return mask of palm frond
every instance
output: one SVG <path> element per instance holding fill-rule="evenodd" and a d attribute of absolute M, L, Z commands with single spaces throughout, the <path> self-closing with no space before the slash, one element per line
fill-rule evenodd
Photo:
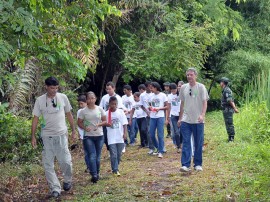
<path fill-rule="evenodd" d="M 25 65 L 24 69 L 20 68 L 14 72 L 14 74 L 16 78 L 16 82 L 11 91 L 9 95 L 9 101 L 11 110 L 15 113 L 20 113 L 21 110 L 28 108 L 31 106 L 30 100 L 34 92 L 33 91 L 35 85 L 37 81 L 37 75 L 40 75 L 38 66 L 36 66 L 35 62 L 37 62 L 36 59 L 32 58 L 27 61 Z"/>

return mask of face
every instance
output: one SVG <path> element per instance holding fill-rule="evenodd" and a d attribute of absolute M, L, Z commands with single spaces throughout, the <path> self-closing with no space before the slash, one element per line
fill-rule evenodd
<path fill-rule="evenodd" d="M 151 85 L 151 87 L 150 88 L 152 93 L 157 93 L 158 91 L 156 87 L 155 89 L 155 87 Z"/>
<path fill-rule="evenodd" d="M 47 92 L 48 96 L 52 96 L 51 97 L 55 96 L 58 90 L 59 86 L 47 86 L 45 87 Z"/>
<path fill-rule="evenodd" d="M 223 88 L 225 86 L 224 82 L 220 82 L 220 86 Z"/>
<path fill-rule="evenodd" d="M 177 89 L 171 89 L 171 93 L 174 94 L 178 93 L 177 92 Z"/>
<path fill-rule="evenodd" d="M 164 90 L 166 91 L 170 91 L 170 87 L 168 86 L 164 86 Z"/>
<path fill-rule="evenodd" d="M 148 85 L 147 87 L 146 85 L 146 90 L 147 92 L 151 92 L 151 88 L 149 87 L 152 85 Z"/>
<path fill-rule="evenodd" d="M 153 94 L 153 88 L 155 88 L 151 85 L 148 86 L 148 87 L 151 93 L 152 92 Z"/>
<path fill-rule="evenodd" d="M 115 101 L 111 101 L 109 104 L 110 109 L 113 111 L 115 111 L 117 108 L 118 103 L 116 99 Z"/>
<path fill-rule="evenodd" d="M 87 98 L 86 102 L 87 100 L 87 105 L 94 105 L 96 101 L 96 96 L 93 94 L 89 94 L 88 93 Z"/>
<path fill-rule="evenodd" d="M 182 84 L 178 84 L 177 89 L 180 93 L 180 87 L 181 89 Z"/>
<path fill-rule="evenodd" d="M 110 96 L 114 95 L 115 91 L 115 88 L 111 86 L 106 86 L 106 91 Z"/>
<path fill-rule="evenodd" d="M 186 74 L 188 82 L 191 83 L 192 83 L 196 82 L 197 74 L 196 76 L 195 72 L 191 71 L 188 71 Z"/>
<path fill-rule="evenodd" d="M 131 96 L 131 90 L 123 89 L 124 94 L 129 96 L 130 94 Z"/>
<path fill-rule="evenodd" d="M 87 103 L 82 101 L 80 101 L 78 102 L 79 106 L 80 110 L 81 109 L 85 107 L 86 107 Z"/>
<path fill-rule="evenodd" d="M 139 92 L 142 93 L 146 90 L 140 89 L 139 88 Z"/>
<path fill-rule="evenodd" d="M 138 96 L 134 95 L 134 99 L 137 103 L 138 101 L 139 103 L 140 99 Z"/>

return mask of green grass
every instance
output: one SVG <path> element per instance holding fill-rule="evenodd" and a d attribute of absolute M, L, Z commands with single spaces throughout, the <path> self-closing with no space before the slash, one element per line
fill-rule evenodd
<path fill-rule="evenodd" d="M 71 192 L 63 193 L 61 197 L 63 201 L 154 201 L 252 201 L 270 201 L 269 190 L 270 185 L 269 174 L 269 145 L 259 144 L 255 144 L 242 140 L 241 135 L 236 134 L 236 140 L 234 143 L 226 143 L 227 137 L 221 112 L 212 112 L 207 115 L 207 119 L 205 133 L 205 146 L 203 172 L 192 172 L 188 174 L 183 174 L 179 172 L 180 164 L 180 156 L 173 147 L 170 139 L 166 139 L 166 147 L 168 151 L 165 155 L 163 159 L 159 159 L 155 156 L 147 156 L 147 149 L 138 149 L 138 147 L 128 147 L 120 165 L 121 177 L 114 177 L 111 173 L 110 166 L 110 162 L 105 151 L 103 150 L 101 166 L 101 180 L 96 184 L 91 184 L 89 174 L 84 173 L 85 167 L 81 147 L 72 153 L 74 169 L 74 187 Z M 15 200 L 25 201 L 34 200 L 44 200 L 48 199 L 48 188 L 44 176 L 43 168 L 39 165 L 32 165 L 31 168 L 23 166 L 17 166 L 5 164 L 0 166 L 2 185 L 0 185 L 0 196 L 7 185 L 10 187 L 7 192 Z M 20 176 L 30 170 L 32 175 L 27 175 L 24 179 Z M 16 179 L 17 183 L 13 182 L 12 179 Z M 12 182 L 15 187 L 11 187 Z M 236 120 L 238 115 L 235 115 Z M 236 126 L 236 133 L 238 129 Z"/>

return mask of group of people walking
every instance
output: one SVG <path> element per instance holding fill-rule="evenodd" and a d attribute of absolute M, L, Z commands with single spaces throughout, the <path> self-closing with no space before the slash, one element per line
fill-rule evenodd
<path fill-rule="evenodd" d="M 102 97 L 99 105 L 96 105 L 97 97 L 92 91 L 78 97 L 78 102 L 81 109 L 77 112 L 77 120 L 80 136 L 82 140 L 85 154 L 85 162 L 91 176 L 91 182 L 96 183 L 99 179 L 101 153 L 104 142 L 109 152 L 112 172 L 116 176 L 120 176 L 119 165 L 122 155 L 127 145 L 134 146 L 135 144 L 137 131 L 139 131 L 140 137 L 140 146 L 149 148 L 148 155 L 156 155 L 161 159 L 166 151 L 164 143 L 164 124 L 169 125 L 171 130 L 173 142 L 179 154 L 182 150 L 180 171 L 188 173 L 191 169 L 191 160 L 194 155 L 193 164 L 195 171 L 202 171 L 202 151 L 204 139 L 204 123 L 207 106 L 208 93 L 204 85 L 196 81 L 198 72 L 195 68 L 189 68 L 186 73 L 188 83 L 179 82 L 177 86 L 174 82 L 169 84 L 170 93 L 163 93 L 160 84 L 156 82 L 147 82 L 138 86 L 138 92 L 132 93 L 131 86 L 125 85 L 123 88 L 124 95 L 121 97 L 115 93 L 115 84 L 111 82 L 106 83 L 106 90 L 107 94 Z M 37 98 L 33 112 L 34 117 L 32 124 L 32 146 L 36 147 L 37 144 L 35 135 L 39 119 L 41 123 L 41 134 L 43 145 L 42 160 L 52 197 L 59 197 L 61 192 L 61 186 L 54 169 L 54 158 L 56 157 L 59 162 L 64 178 L 63 188 L 66 192 L 72 188 L 72 167 L 71 156 L 68 148 L 67 127 L 65 121 L 65 114 L 69 122 L 72 132 L 72 138 L 76 140 L 76 129 L 71 112 L 72 108 L 66 95 L 57 92 L 59 84 L 58 80 L 54 77 L 50 77 L 45 80 L 46 94 Z M 191 145 L 191 136 L 195 145 Z"/>

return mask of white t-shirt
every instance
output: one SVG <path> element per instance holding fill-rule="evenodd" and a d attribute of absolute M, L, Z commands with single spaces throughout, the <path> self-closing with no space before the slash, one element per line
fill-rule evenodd
<path fill-rule="evenodd" d="M 103 96 L 100 102 L 99 106 L 101 107 L 106 111 L 108 110 L 109 106 L 109 101 L 110 97 L 113 97 L 108 95 L 110 94 L 107 94 Z M 123 104 L 122 99 L 118 94 L 114 94 L 113 96 L 117 96 L 116 97 L 118 101 L 118 108 L 124 109 L 124 108 Z"/>
<path fill-rule="evenodd" d="M 123 104 L 125 108 L 128 112 L 126 115 L 127 118 L 130 118 L 130 112 L 132 109 L 132 107 L 134 104 L 135 103 L 133 95 L 127 96 L 128 95 L 123 95 L 122 98 Z M 136 113 L 134 113 L 133 116 L 133 118 L 136 118 Z"/>
<path fill-rule="evenodd" d="M 179 96 L 176 94 L 169 94 L 168 97 L 168 103 L 171 104 L 170 117 L 171 115 L 175 116 L 179 116 L 180 108 L 180 104 L 181 102 Z"/>
<path fill-rule="evenodd" d="M 135 115 L 136 113 L 136 117 L 139 118 L 147 117 L 147 116 L 146 112 L 142 109 L 142 106 L 140 101 L 138 102 L 135 101 L 132 107 L 134 110 L 135 108 L 134 113 Z"/>
<path fill-rule="evenodd" d="M 155 94 L 151 93 L 144 92 L 144 94 L 143 92 L 140 96 L 140 99 L 141 105 L 145 107 L 147 110 L 148 111 L 149 111 L 150 101 L 151 97 Z"/>
<path fill-rule="evenodd" d="M 111 115 L 112 127 L 106 127 L 107 129 L 107 134 L 108 144 L 124 143 L 124 141 L 123 137 L 124 133 L 123 126 L 128 124 L 128 122 L 126 116 L 123 111 L 124 110 L 118 109 L 114 112 L 111 112 Z M 106 112 L 107 118 L 108 116 L 109 111 Z"/>
<path fill-rule="evenodd" d="M 184 122 L 194 124 L 198 123 L 198 119 L 202 112 L 203 105 L 203 101 L 204 101 L 209 99 L 208 93 L 204 85 L 200 83 L 197 82 L 192 88 L 189 84 L 189 83 L 182 85 L 180 91 L 180 98 L 184 103 L 184 112 L 182 120 Z"/>
<path fill-rule="evenodd" d="M 84 130 L 82 129 L 78 126 L 78 130 L 80 138 L 81 139 L 83 139 L 84 134 Z M 77 121 L 79 117 L 79 115 L 82 109 L 79 109 L 77 112 Z"/>
<path fill-rule="evenodd" d="M 55 136 L 67 134 L 67 128 L 66 121 L 65 117 L 66 113 L 70 112 L 72 108 L 68 99 L 66 95 L 61 93 L 57 93 L 53 100 L 57 107 L 53 107 L 52 100 L 52 99 L 47 97 L 47 94 L 41 95 L 43 96 L 38 97 L 35 103 L 33 111 L 33 115 L 40 117 L 41 125 L 41 136 Z"/>
<path fill-rule="evenodd" d="M 156 108 L 160 108 L 165 106 L 164 103 L 168 101 L 168 99 L 165 93 L 161 92 L 157 93 L 159 94 L 153 94 L 150 98 L 151 107 L 154 109 Z M 164 110 L 160 110 L 157 112 L 156 113 L 153 109 L 150 113 L 150 118 L 156 118 L 165 117 L 165 113 Z"/>

